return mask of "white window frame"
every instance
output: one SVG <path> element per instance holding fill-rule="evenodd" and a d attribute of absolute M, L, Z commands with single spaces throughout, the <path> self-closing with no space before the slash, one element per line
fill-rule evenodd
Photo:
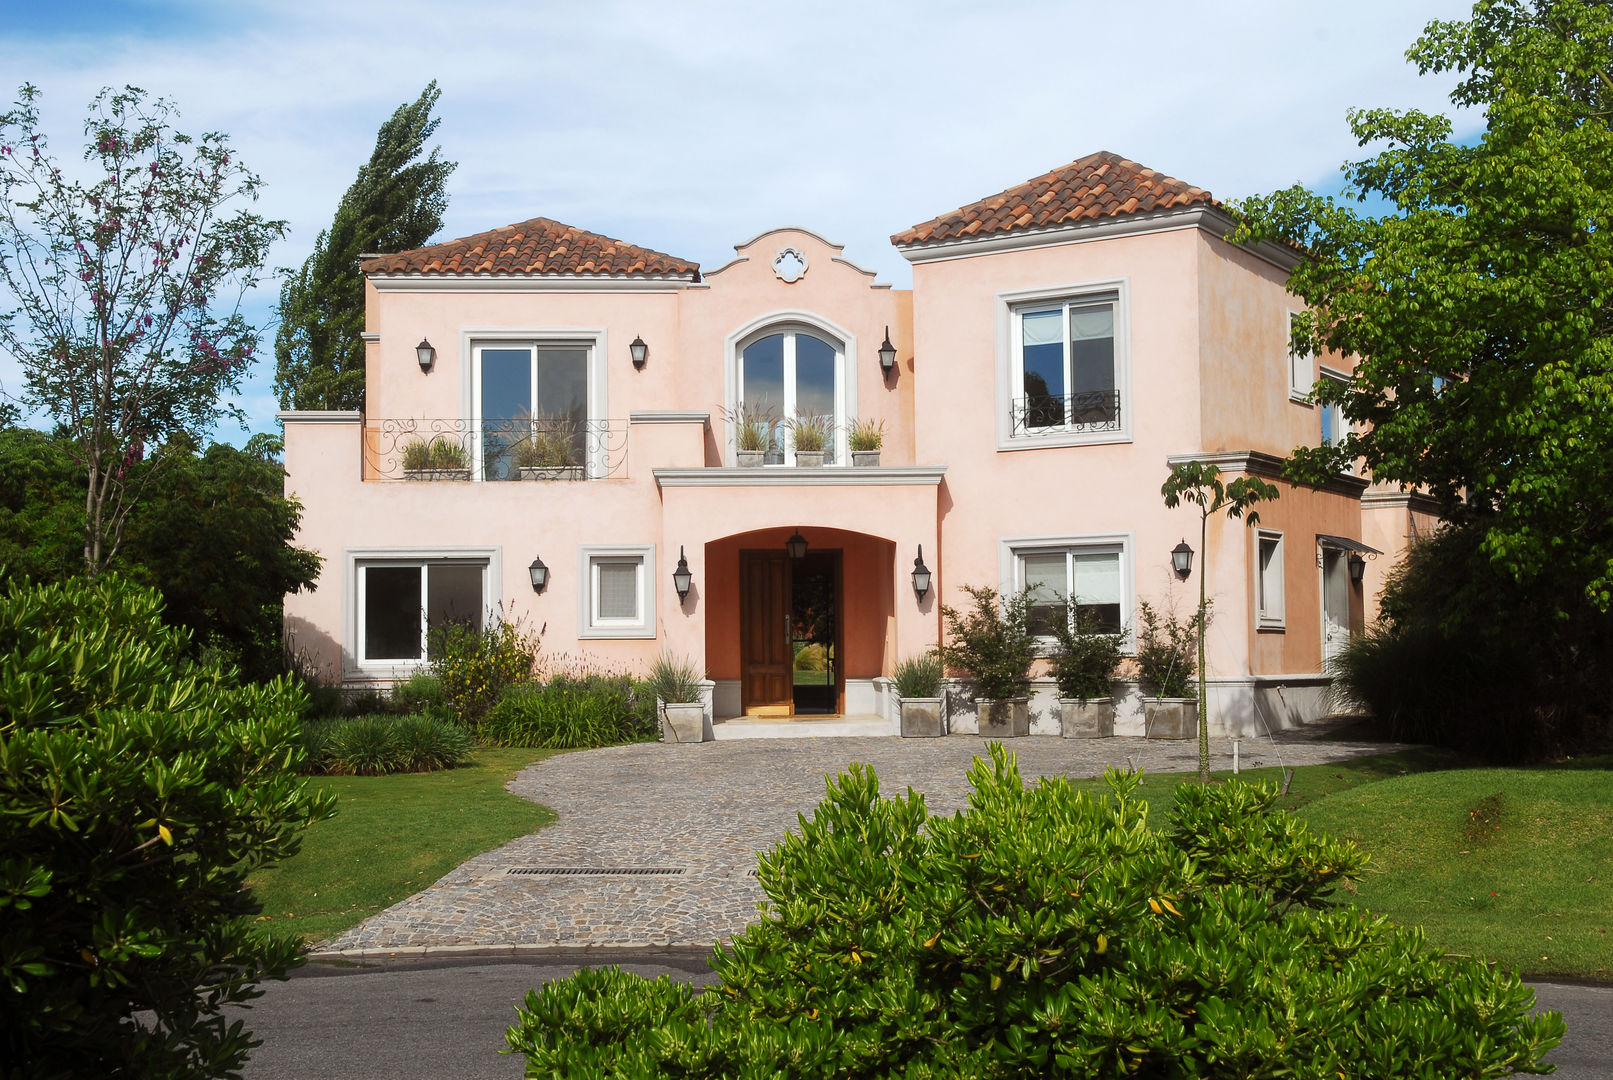
<path fill-rule="evenodd" d="M 1129 278 L 1116 278 L 997 292 L 995 296 L 996 316 L 996 343 L 997 451 L 1015 451 L 1067 446 L 1127 443 L 1132 441 L 1132 419 L 1137 410 L 1133 394 L 1129 305 Z M 1119 394 L 1120 424 L 1115 431 L 1082 431 L 1052 427 L 1013 435 L 1012 403 L 1023 396 L 1022 331 L 1020 315 L 1064 304 L 1066 312 L 1072 303 L 1112 301 L 1114 313 L 1114 341 L 1115 387 Z"/>
<path fill-rule="evenodd" d="M 1121 625 L 1123 634 L 1122 654 L 1135 655 L 1134 613 L 1136 604 L 1134 560 L 1135 533 L 1129 532 L 1050 534 L 1005 537 L 999 538 L 999 579 L 1003 594 L 1015 594 L 1025 587 L 1023 556 L 1063 552 L 1067 554 L 1117 554 L 1119 558 Z M 1053 645 L 1052 637 L 1037 637 L 1037 651 L 1040 656 L 1050 653 Z"/>
<path fill-rule="evenodd" d="M 1336 403 L 1317 403 L 1318 413 L 1318 437 L 1321 438 L 1321 424 L 1327 419 L 1331 418 L 1336 436 L 1331 442 L 1321 441 L 1320 445 L 1341 446 L 1350 432 L 1351 426 L 1343 414 L 1342 407 Z M 1330 379 L 1338 383 L 1347 384 L 1352 380 L 1350 374 L 1325 367 L 1320 368 L 1321 378 Z M 1355 469 L 1353 461 L 1346 464 L 1344 473 L 1354 475 Z"/>
<path fill-rule="evenodd" d="M 1256 627 L 1260 630 L 1284 630 L 1286 626 L 1285 618 L 1286 598 L 1285 547 L 1281 530 L 1256 529 L 1255 561 L 1254 574 Z M 1262 566 L 1262 549 L 1269 542 L 1275 547 L 1272 561 L 1274 582 L 1269 579 Z M 1275 584 L 1275 605 L 1272 601 L 1272 584 Z"/>
<path fill-rule="evenodd" d="M 460 330 L 461 374 L 461 416 L 465 417 L 472 436 L 472 480 L 483 480 L 482 430 L 482 380 L 481 353 L 484 348 L 503 349 L 525 347 L 581 348 L 587 350 L 587 423 L 592 424 L 609 417 L 605 363 L 608 352 L 607 331 L 603 328 L 490 328 Z M 610 440 L 590 438 L 586 439 L 585 477 L 607 476 L 606 444 Z M 536 365 L 534 361 L 531 376 L 530 400 L 536 401 Z"/>
<path fill-rule="evenodd" d="M 656 549 L 654 545 L 585 545 L 578 549 L 578 638 L 583 639 L 641 639 L 656 637 L 657 611 Z M 605 563 L 636 563 L 638 568 L 637 582 L 638 616 L 632 619 L 609 619 L 598 616 L 598 567 Z"/>
<path fill-rule="evenodd" d="M 344 627 L 343 676 L 354 678 L 403 677 L 428 665 L 425 655 L 425 624 L 422 620 L 422 656 L 417 659 L 369 659 L 363 656 L 365 621 L 365 569 L 372 566 L 415 566 L 424 569 L 432 565 L 478 565 L 482 567 L 482 618 L 484 627 L 490 623 L 501 581 L 501 553 L 498 547 L 449 547 L 429 548 L 394 547 L 374 548 L 348 548 L 343 550 L 343 585 Z M 422 574 L 422 609 L 425 605 L 427 585 L 426 574 Z"/>
<path fill-rule="evenodd" d="M 1301 354 L 1296 352 L 1293 344 L 1294 334 L 1294 322 L 1303 312 L 1290 310 L 1287 316 L 1287 362 L 1289 397 L 1295 404 L 1312 405 L 1310 395 L 1315 383 L 1316 355 L 1312 352 Z"/>
<path fill-rule="evenodd" d="M 775 333 L 790 334 L 785 343 L 784 374 L 786 409 L 794 409 L 794 333 L 805 332 L 826 342 L 835 350 L 835 429 L 833 433 L 836 466 L 850 466 L 846 427 L 857 414 L 857 346 L 855 336 L 845 329 L 813 313 L 799 310 L 779 310 L 754 319 L 727 336 L 725 343 L 725 408 L 727 415 L 733 416 L 743 399 L 742 357 L 744 349 L 758 340 Z M 726 441 L 729 462 L 737 464 L 737 447 L 734 424 L 728 423 Z M 786 433 L 784 466 L 793 466 L 793 439 Z"/>

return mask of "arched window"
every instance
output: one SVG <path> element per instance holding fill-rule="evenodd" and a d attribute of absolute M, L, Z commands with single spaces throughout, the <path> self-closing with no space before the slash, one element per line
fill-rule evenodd
<path fill-rule="evenodd" d="M 771 327 L 741 343 L 737 363 L 736 395 L 738 405 L 748 411 L 761 411 L 783 422 L 775 425 L 774 442 L 763 461 L 768 465 L 795 464 L 796 442 L 794 426 L 812 424 L 827 429 L 824 464 L 845 462 L 846 379 L 844 347 L 811 328 Z"/>

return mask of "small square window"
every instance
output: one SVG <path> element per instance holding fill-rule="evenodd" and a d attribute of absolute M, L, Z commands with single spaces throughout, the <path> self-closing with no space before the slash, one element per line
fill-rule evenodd
<path fill-rule="evenodd" d="M 1258 561 L 1256 577 L 1256 599 L 1257 627 L 1263 629 L 1282 629 L 1285 624 L 1285 594 L 1282 533 L 1263 531 L 1258 532 Z"/>
<path fill-rule="evenodd" d="M 580 552 L 579 568 L 585 587 L 579 590 L 579 636 L 586 638 L 630 638 L 655 636 L 655 596 L 653 546 L 616 547 L 586 547 Z"/>

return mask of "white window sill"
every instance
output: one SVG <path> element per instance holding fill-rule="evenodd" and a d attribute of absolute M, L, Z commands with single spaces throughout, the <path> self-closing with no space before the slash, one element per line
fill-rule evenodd
<path fill-rule="evenodd" d="M 998 440 L 997 451 L 1018 451 L 1077 446 L 1130 444 L 1133 440 L 1129 431 L 1092 433 L 1060 432 L 1051 429 L 1047 434 L 1026 434 L 1013 436 L 1006 440 Z"/>
<path fill-rule="evenodd" d="M 1289 399 L 1291 403 L 1304 406 L 1310 408 L 1314 408 L 1314 403 L 1310 399 L 1309 392 L 1301 392 L 1291 388 L 1289 392 Z"/>
<path fill-rule="evenodd" d="M 656 636 L 653 628 L 642 624 L 619 626 L 589 626 L 581 629 L 578 634 L 579 639 L 652 639 Z"/>
<path fill-rule="evenodd" d="M 1258 619 L 1256 628 L 1258 632 L 1286 632 L 1286 627 L 1285 620 L 1280 618 L 1276 619 L 1262 617 Z"/>

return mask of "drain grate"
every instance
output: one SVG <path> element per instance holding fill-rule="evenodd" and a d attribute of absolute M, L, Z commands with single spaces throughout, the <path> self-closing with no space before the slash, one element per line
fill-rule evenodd
<path fill-rule="evenodd" d="M 544 876 L 682 876 L 685 872 L 685 868 L 679 867 L 591 867 L 558 866 L 554 867 L 513 867 L 507 869 L 507 875 Z"/>

